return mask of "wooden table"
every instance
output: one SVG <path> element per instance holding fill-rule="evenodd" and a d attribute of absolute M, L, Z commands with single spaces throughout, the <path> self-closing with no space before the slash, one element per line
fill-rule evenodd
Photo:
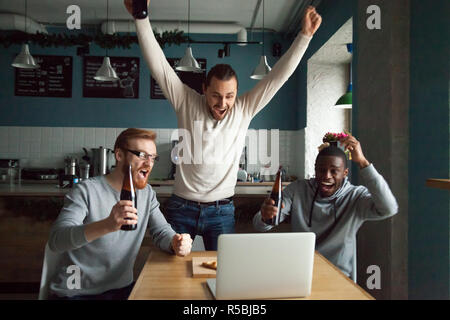
<path fill-rule="evenodd" d="M 202 251 L 192 252 L 188 257 L 179 257 L 154 249 L 150 253 L 145 265 L 129 297 L 130 300 L 155 300 L 159 299 L 170 300 L 197 300 L 214 299 L 206 283 L 206 278 L 192 278 L 192 257 L 216 257 L 216 251 Z M 312 286 L 312 292 L 310 296 L 302 299 L 321 300 L 333 299 L 342 300 L 365 300 L 374 299 L 371 295 L 366 292 L 321 255 L 316 252 L 314 259 L 313 279 Z"/>

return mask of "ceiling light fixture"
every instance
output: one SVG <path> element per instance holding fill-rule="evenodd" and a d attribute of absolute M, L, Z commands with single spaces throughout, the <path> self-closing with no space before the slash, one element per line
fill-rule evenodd
<path fill-rule="evenodd" d="M 96 73 L 94 77 L 95 80 L 104 82 L 107 81 L 116 81 L 120 79 L 117 75 L 115 71 L 110 62 L 110 58 L 108 56 L 108 50 L 106 47 L 106 53 L 101 66 Z M 107 24 L 109 20 L 109 0 L 107 0 Z"/>
<path fill-rule="evenodd" d="M 262 52 L 259 63 L 255 69 L 250 77 L 252 79 L 258 80 L 262 79 L 271 71 L 271 67 L 267 64 L 267 59 L 264 53 L 264 45 L 265 41 L 264 36 L 264 28 L 265 24 L 264 19 L 264 0 L 263 1 L 263 11 L 262 9 L 263 15 L 263 19 L 262 40 Z"/>
<path fill-rule="evenodd" d="M 349 84 L 347 88 L 347 92 L 338 99 L 335 105 L 336 108 L 347 109 L 351 109 L 352 107 L 352 57 L 350 63 L 349 80 Z M 352 53 L 352 43 L 348 43 L 347 46 L 347 50 L 351 55 Z"/>
<path fill-rule="evenodd" d="M 193 56 L 192 51 L 190 39 L 188 43 L 188 47 L 186 49 L 184 57 L 180 60 L 175 68 L 176 70 L 180 71 L 197 72 L 201 72 L 203 71 L 200 66 L 199 64 Z M 188 35 L 187 33 L 188 39 L 189 39 L 190 31 L 190 0 L 188 0 Z"/>
<path fill-rule="evenodd" d="M 22 46 L 21 51 L 16 57 L 12 63 L 11 65 L 16 68 L 29 69 L 36 69 L 40 67 L 35 61 L 32 55 L 30 54 L 29 47 L 28 43 L 24 43 Z M 27 34 L 27 21 L 28 23 L 27 14 L 27 0 L 25 0 L 25 34 Z"/>

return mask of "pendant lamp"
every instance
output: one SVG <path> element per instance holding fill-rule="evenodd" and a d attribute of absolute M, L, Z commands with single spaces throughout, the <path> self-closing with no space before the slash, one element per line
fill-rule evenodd
<path fill-rule="evenodd" d="M 347 92 L 338 99 L 335 105 L 336 108 L 347 109 L 351 109 L 352 107 L 352 61 L 351 59 L 350 65 L 349 80 L 350 78 L 349 84 L 347 88 Z M 350 43 L 348 44 L 347 45 L 347 49 L 350 54 L 352 54 L 352 44 Z"/>
<path fill-rule="evenodd" d="M 270 72 L 271 68 L 267 63 L 267 59 L 264 53 L 264 4 L 264 0 L 263 1 L 263 22 L 262 39 L 263 37 L 262 46 L 262 52 L 259 63 L 255 69 L 250 77 L 252 79 L 258 80 L 262 79 Z"/>
<path fill-rule="evenodd" d="M 108 50 L 106 47 L 106 53 L 101 66 L 96 73 L 94 77 L 95 80 L 100 81 L 116 81 L 120 79 L 117 75 L 110 62 L 110 58 L 108 56 Z M 108 26 L 109 18 L 109 0 L 107 0 L 107 24 Z"/>
<path fill-rule="evenodd" d="M 24 43 L 22 46 L 21 51 L 16 57 L 12 63 L 11 65 L 14 67 L 18 68 L 29 69 L 36 69 L 40 67 L 35 61 L 32 55 L 30 54 L 29 47 L 28 43 Z M 25 0 L 25 35 L 27 32 L 27 21 L 28 23 L 27 14 L 27 0 Z"/>
<path fill-rule="evenodd" d="M 193 56 L 192 51 L 192 49 L 190 45 L 190 41 L 189 40 L 188 46 L 185 51 L 185 54 L 178 64 L 175 68 L 176 70 L 181 71 L 198 72 L 202 72 L 202 70 L 199 64 Z M 188 38 L 190 34 L 190 0 L 188 0 Z"/>

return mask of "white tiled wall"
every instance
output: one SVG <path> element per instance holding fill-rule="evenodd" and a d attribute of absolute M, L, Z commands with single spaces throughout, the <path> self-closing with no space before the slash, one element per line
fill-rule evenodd
<path fill-rule="evenodd" d="M 73 156 L 80 158 L 84 155 L 83 146 L 91 153 L 90 148 L 97 148 L 101 146 L 109 148 L 113 148 L 116 137 L 126 128 L 94 128 L 72 127 L 24 127 L 0 126 L 0 158 L 20 158 L 22 167 L 41 168 L 64 168 L 64 157 Z M 304 139 L 299 131 L 284 131 L 279 131 L 279 162 L 288 169 L 289 174 L 300 176 L 301 160 L 299 156 L 304 150 Z M 159 129 L 149 128 L 157 132 L 157 149 L 161 159 L 153 169 L 152 178 L 166 178 L 169 174 L 171 165 L 170 156 L 171 145 L 170 140 L 171 134 L 176 129 Z M 253 173 L 259 171 L 261 163 L 248 165 L 248 172 Z M 270 143 L 267 151 L 270 155 Z M 249 131 L 258 131 L 251 128 Z"/>

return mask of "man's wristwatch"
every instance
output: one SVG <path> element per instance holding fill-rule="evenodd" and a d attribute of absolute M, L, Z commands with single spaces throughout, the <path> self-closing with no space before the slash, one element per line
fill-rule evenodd
<path fill-rule="evenodd" d="M 133 11 L 132 11 L 134 19 L 145 19 L 148 15 L 148 13 L 147 0 L 134 0 L 132 1 L 132 5 Z"/>

